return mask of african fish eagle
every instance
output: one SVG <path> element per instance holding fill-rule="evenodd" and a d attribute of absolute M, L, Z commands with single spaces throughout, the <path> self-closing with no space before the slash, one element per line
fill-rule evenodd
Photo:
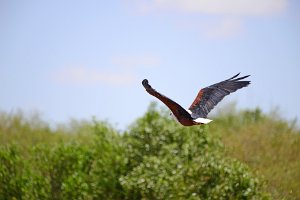
<path fill-rule="evenodd" d="M 207 124 L 213 120 L 207 119 L 208 113 L 227 95 L 234 92 L 239 89 L 248 86 L 250 83 L 250 81 L 244 81 L 244 79 L 250 76 L 250 75 L 245 76 L 238 78 L 240 72 L 234 76 L 228 79 L 212 85 L 204 88 L 199 91 L 198 94 L 188 110 L 185 109 L 177 103 L 169 98 L 158 92 L 153 88 L 149 84 L 148 79 L 143 79 L 142 84 L 148 93 L 153 96 L 157 98 L 165 104 L 171 111 L 179 123 L 180 123 L 184 126 L 190 126 L 194 125 Z"/>

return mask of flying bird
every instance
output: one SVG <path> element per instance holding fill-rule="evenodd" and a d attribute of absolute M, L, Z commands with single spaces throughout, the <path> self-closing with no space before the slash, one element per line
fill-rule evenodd
<path fill-rule="evenodd" d="M 142 80 L 142 84 L 148 93 L 153 96 L 157 98 L 161 101 L 170 109 L 176 120 L 184 126 L 191 126 L 196 125 L 207 124 L 213 120 L 208 119 L 207 116 L 210 111 L 227 95 L 236 91 L 237 90 L 247 86 L 250 84 L 250 81 L 244 81 L 244 79 L 251 75 L 244 76 L 238 78 L 240 72 L 234 76 L 228 79 L 212 85 L 204 88 L 199 91 L 195 99 L 191 105 L 187 110 L 174 101 L 169 98 L 158 92 L 153 88 L 152 88 L 147 79 Z"/>

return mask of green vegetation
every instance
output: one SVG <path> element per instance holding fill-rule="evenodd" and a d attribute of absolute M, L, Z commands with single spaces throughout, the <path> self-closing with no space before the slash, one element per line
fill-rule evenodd
<path fill-rule="evenodd" d="M 121 133 L 105 122 L 100 122 L 94 119 L 90 122 L 81 122 L 73 121 L 69 124 L 53 130 L 38 117 L 26 117 L 21 113 L 12 114 L 0 113 L 0 199 L 176 199 L 296 199 L 300 197 L 300 153 L 300 132 L 293 125 L 281 120 L 272 118 L 261 113 L 259 109 L 248 111 L 235 112 L 216 117 L 214 122 L 207 126 L 182 127 L 169 117 L 168 112 L 159 109 L 151 105 L 145 115 L 138 119 L 125 131 Z"/>
<path fill-rule="evenodd" d="M 211 126 L 211 133 L 216 134 L 222 139 L 227 156 L 234 157 L 251 167 L 253 172 L 255 171 L 264 176 L 264 177 L 267 182 L 268 190 L 272 195 L 278 199 L 300 199 L 300 130 L 296 126 L 296 121 L 291 122 L 287 122 L 281 119 L 275 111 L 269 115 L 265 115 L 258 109 L 250 111 L 235 112 L 232 114 L 227 114 L 223 116 L 219 116 L 215 121 L 216 126 Z"/>

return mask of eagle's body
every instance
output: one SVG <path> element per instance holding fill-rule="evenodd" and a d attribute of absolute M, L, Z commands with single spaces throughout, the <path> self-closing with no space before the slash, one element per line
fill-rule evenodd
<path fill-rule="evenodd" d="M 238 78 L 237 79 L 238 74 L 226 80 L 212 85 L 202 89 L 199 92 L 189 109 L 187 110 L 182 107 L 177 103 L 165 96 L 158 92 L 150 86 L 147 79 L 143 79 L 142 83 L 147 92 L 162 101 L 171 111 L 174 116 L 178 121 L 180 123 L 185 126 L 189 126 L 203 124 L 207 124 L 213 120 L 207 119 L 207 115 L 214 107 L 216 105 L 227 95 L 241 88 L 248 86 L 250 83 L 250 81 L 240 81 L 248 77 L 250 75 Z"/>

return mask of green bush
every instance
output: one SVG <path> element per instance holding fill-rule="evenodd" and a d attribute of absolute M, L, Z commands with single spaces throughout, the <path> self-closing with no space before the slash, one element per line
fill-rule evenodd
<path fill-rule="evenodd" d="M 24 167 L 24 163 L 21 158 L 16 146 L 14 145 L 10 145 L 12 146 L 8 146 L 0 147 L 0 199 L 8 199 L 12 198 L 21 199 L 24 193 L 27 188 L 26 186 L 26 182 L 28 181 L 26 176 Z"/>
<path fill-rule="evenodd" d="M 47 147 L 39 147 L 35 149 L 34 155 L 36 167 L 35 171 L 40 173 L 40 177 L 36 180 L 40 180 L 43 178 L 45 190 L 50 192 L 50 199 L 83 199 L 88 193 L 88 185 L 87 181 L 89 180 L 88 175 L 90 171 L 93 160 L 93 152 L 88 148 L 84 146 L 74 143 L 69 144 L 61 144 L 51 148 Z"/>
<path fill-rule="evenodd" d="M 211 128 L 210 134 L 220 136 L 223 144 L 224 144 L 227 156 L 233 157 L 248 165 L 254 171 L 256 171 L 263 175 L 265 180 L 267 181 L 267 190 L 272 194 L 274 199 L 300 199 L 300 153 L 300 132 L 297 126 L 296 120 L 292 121 L 287 121 L 281 118 L 275 110 L 269 114 L 263 114 L 259 108 L 253 110 L 247 110 L 224 115 L 225 116 L 220 116 L 215 120 L 215 124 Z"/>
<path fill-rule="evenodd" d="M 25 140 L 13 140 L 16 144 L 7 143 L 0 147 L 0 199 L 263 199 L 270 197 L 265 192 L 263 183 L 251 171 L 246 165 L 225 155 L 223 146 L 220 139 L 211 135 L 211 128 L 207 126 L 183 127 L 179 125 L 164 111 L 159 111 L 153 104 L 143 117 L 139 118 L 125 133 L 121 134 L 106 123 L 102 122 L 85 123 L 79 130 L 86 131 L 88 135 L 79 137 L 58 132 L 47 128 L 46 138 L 39 132 L 46 129 L 31 128 L 30 124 L 26 123 L 26 130 L 20 122 L 18 128 L 24 135 L 24 130 L 35 132 L 31 137 L 38 136 L 39 140 L 32 143 L 32 138 L 29 137 Z M 11 125 L 0 128 L 0 134 L 12 133 Z M 14 130 L 14 138 L 19 135 L 19 130 Z M 47 137 L 53 138 L 55 134 L 55 138 L 47 142 Z M 9 141 L 9 136 L 5 135 L 6 140 Z"/>
<path fill-rule="evenodd" d="M 104 123 L 95 123 L 94 131 L 95 135 L 94 143 L 92 147 L 95 155 L 93 166 L 90 173 L 91 188 L 90 193 L 94 195 L 92 195 L 93 199 L 123 199 L 123 191 L 119 181 L 119 177 L 127 171 L 126 162 L 127 164 L 127 159 L 124 154 L 124 147 L 122 141 L 122 137 L 111 127 Z"/>
<path fill-rule="evenodd" d="M 91 136 L 94 140 L 93 144 L 88 145 L 71 142 L 64 143 L 60 142 L 50 146 L 44 144 L 34 146 L 29 153 L 25 153 L 27 159 L 15 145 L 10 145 L 0 148 L 0 199 L 10 199 L 14 198 L 19 199 L 122 199 L 123 195 L 121 187 L 118 179 L 124 169 L 126 159 L 122 155 L 121 137 L 104 123 L 95 123 L 93 129 L 95 133 Z"/>
<path fill-rule="evenodd" d="M 154 107 L 150 107 L 149 111 L 133 125 L 125 136 L 127 145 L 126 152 L 129 159 L 128 164 L 130 169 L 126 175 L 120 178 L 121 183 L 125 192 L 126 199 L 264 199 L 268 199 L 267 195 L 262 192 L 262 183 L 250 171 L 248 167 L 237 161 L 224 156 L 220 142 L 207 134 L 208 128 L 204 126 L 188 127 L 183 127 L 178 125 L 166 116 L 161 116 Z"/>

